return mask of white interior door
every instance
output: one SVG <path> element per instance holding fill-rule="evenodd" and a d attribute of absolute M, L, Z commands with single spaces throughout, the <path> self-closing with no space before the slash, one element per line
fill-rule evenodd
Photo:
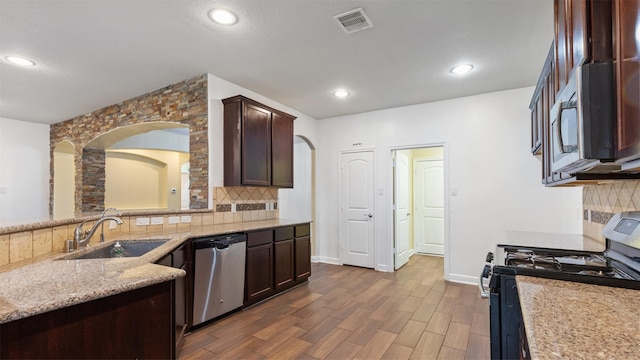
<path fill-rule="evenodd" d="M 373 217 L 374 195 L 374 183 L 373 178 L 374 170 L 374 151 L 362 151 L 364 152 L 345 153 L 341 154 L 341 196 L 340 203 L 341 207 L 340 222 L 340 251 L 341 263 L 370 268 L 374 268 L 374 224 Z"/>
<path fill-rule="evenodd" d="M 395 152 L 394 196 L 395 202 L 395 255 L 394 268 L 398 269 L 408 262 L 410 253 L 409 244 L 409 228 L 410 224 L 409 217 L 409 188 L 410 184 L 409 177 L 409 158 L 405 155 L 399 152 Z"/>
<path fill-rule="evenodd" d="M 415 209 L 414 210 L 414 236 L 417 252 L 444 255 L 444 169 L 442 160 L 415 159 L 414 163 L 414 169 L 415 173 L 414 182 Z"/>

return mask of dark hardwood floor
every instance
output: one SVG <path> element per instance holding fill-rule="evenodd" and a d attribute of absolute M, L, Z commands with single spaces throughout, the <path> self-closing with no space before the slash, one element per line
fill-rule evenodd
<path fill-rule="evenodd" d="M 188 334 L 179 359 L 489 359 L 489 301 L 481 299 L 476 286 L 447 282 L 443 280 L 443 259 L 438 257 L 414 255 L 406 266 L 393 273 L 385 273 L 356 267 L 321 264 L 313 264 L 311 277 L 308 282 L 281 295 L 234 314 Z"/>

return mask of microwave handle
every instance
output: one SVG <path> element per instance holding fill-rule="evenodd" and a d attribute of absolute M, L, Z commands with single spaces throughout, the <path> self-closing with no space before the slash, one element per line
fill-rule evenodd
<path fill-rule="evenodd" d="M 556 129 L 557 139 L 559 146 L 563 153 L 570 153 L 576 150 L 574 146 L 565 146 L 563 143 L 562 129 L 561 125 L 562 119 L 562 114 L 563 110 L 565 110 L 573 108 L 577 108 L 577 104 L 576 100 L 569 100 L 571 101 L 561 102 L 559 106 L 558 105 L 557 119 L 555 123 Z"/>

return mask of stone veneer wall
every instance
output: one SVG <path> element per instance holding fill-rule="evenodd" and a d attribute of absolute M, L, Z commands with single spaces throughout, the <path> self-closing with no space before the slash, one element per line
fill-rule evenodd
<path fill-rule="evenodd" d="M 604 243 L 605 239 L 601 236 L 606 224 L 615 213 L 626 211 L 635 211 L 640 210 L 640 180 L 633 180 L 631 181 L 613 181 L 606 183 L 595 185 L 591 185 L 583 187 L 583 231 L 584 235 L 594 240 Z"/>
<path fill-rule="evenodd" d="M 82 155 L 82 177 L 83 181 L 82 188 L 82 195 L 81 212 L 87 212 L 100 211 L 104 210 L 106 177 L 105 165 L 106 157 L 105 150 L 101 149 L 84 148 Z"/>
<path fill-rule="evenodd" d="M 104 179 L 98 179 L 99 174 L 92 174 L 90 181 L 84 181 L 82 156 L 86 145 L 95 138 L 109 131 L 128 125 L 156 122 L 176 122 L 189 125 L 190 133 L 190 209 L 206 209 L 208 205 L 208 117 L 207 90 L 207 75 L 204 74 L 122 102 L 95 111 L 72 119 L 51 125 L 50 132 L 50 195 L 49 212 L 53 214 L 53 181 L 54 177 L 53 152 L 56 145 L 65 140 L 70 141 L 75 147 L 76 182 L 75 197 L 75 211 L 98 211 L 104 209 L 104 197 L 100 198 L 96 194 L 104 191 Z M 90 196 L 85 196 L 85 191 L 91 192 Z M 90 187 L 84 188 L 90 182 Z M 83 208 L 85 200 L 87 205 Z"/>

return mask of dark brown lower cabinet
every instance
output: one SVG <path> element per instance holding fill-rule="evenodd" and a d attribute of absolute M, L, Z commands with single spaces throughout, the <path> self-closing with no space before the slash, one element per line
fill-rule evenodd
<path fill-rule="evenodd" d="M 253 303 L 272 295 L 274 292 L 274 258 L 273 231 L 270 229 L 261 231 L 247 233 L 247 246 L 245 274 L 245 304 L 249 303 Z"/>
<path fill-rule="evenodd" d="M 306 237 L 296 238 L 295 241 L 295 280 L 297 281 L 302 280 L 308 278 L 311 274 L 311 263 L 310 261 L 311 253 L 310 236 L 304 236 Z"/>
<path fill-rule="evenodd" d="M 0 325 L 0 359 L 106 359 L 139 358 L 174 359 L 175 355 L 173 323 L 173 302 L 174 280 L 154 285 L 21 319 Z"/>
<path fill-rule="evenodd" d="M 293 238 L 288 240 L 280 241 L 274 243 L 275 255 L 275 286 L 276 290 L 284 289 L 292 285 L 294 281 L 294 242 Z"/>
<path fill-rule="evenodd" d="M 280 227 L 247 233 L 247 241 L 245 303 L 245 307 L 267 298 L 307 280 L 311 273 L 311 266 L 310 223 L 301 225 Z"/>

